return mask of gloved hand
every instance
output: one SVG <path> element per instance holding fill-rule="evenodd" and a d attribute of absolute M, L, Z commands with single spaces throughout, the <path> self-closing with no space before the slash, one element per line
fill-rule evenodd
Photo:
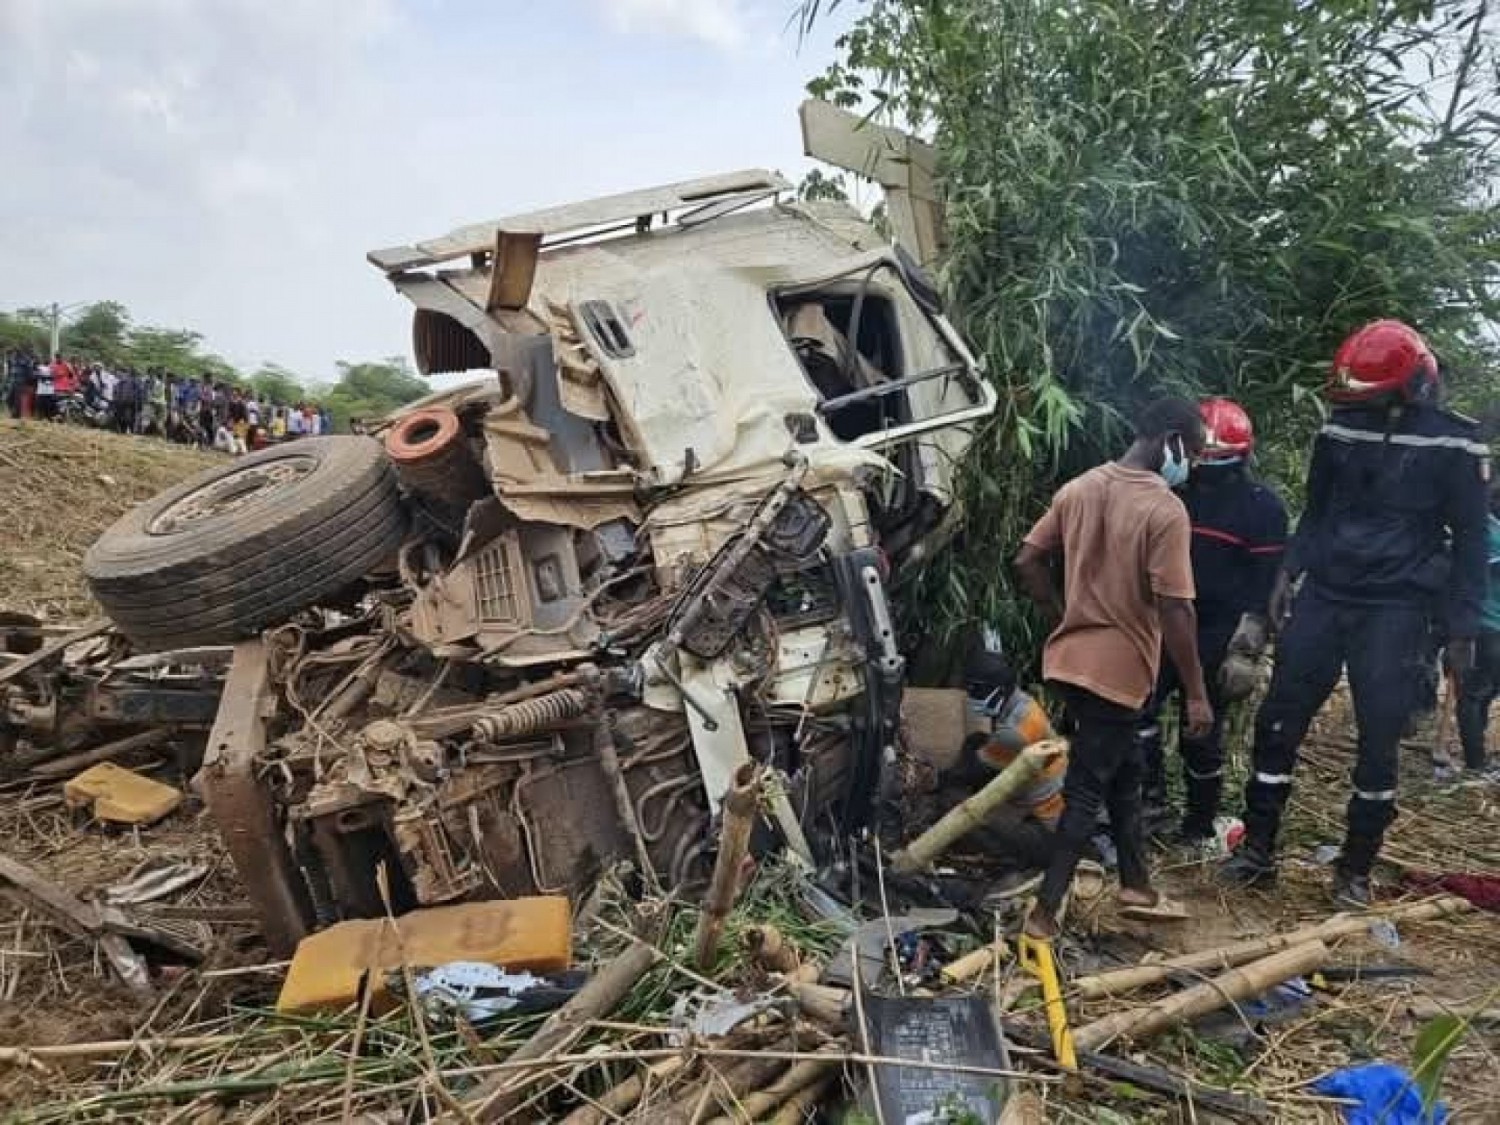
<path fill-rule="evenodd" d="M 1266 619 L 1255 614 L 1243 614 L 1235 633 L 1229 643 L 1226 656 L 1220 669 L 1219 685 L 1222 701 L 1226 703 L 1238 702 L 1250 697 L 1256 689 L 1260 678 L 1260 658 L 1266 646 L 1269 630 Z"/>

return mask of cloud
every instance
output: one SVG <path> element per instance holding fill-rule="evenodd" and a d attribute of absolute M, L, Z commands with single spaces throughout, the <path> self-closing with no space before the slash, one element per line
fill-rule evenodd
<path fill-rule="evenodd" d="M 742 0 L 597 0 L 612 26 L 627 33 L 652 33 L 682 36 L 698 39 L 724 51 L 738 51 L 747 45 L 755 32 L 755 19 Z"/>

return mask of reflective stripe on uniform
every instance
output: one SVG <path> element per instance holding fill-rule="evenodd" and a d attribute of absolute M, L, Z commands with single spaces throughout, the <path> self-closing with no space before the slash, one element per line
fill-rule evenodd
<path fill-rule="evenodd" d="M 1215 779 L 1219 778 L 1223 776 L 1223 772 L 1222 768 L 1205 773 L 1197 773 L 1189 767 L 1184 770 L 1190 779 L 1199 781 Z"/>
<path fill-rule="evenodd" d="M 1356 790 L 1354 795 L 1360 799 L 1372 802 L 1393 802 L 1397 796 L 1397 790 L 1370 791 Z"/>
<path fill-rule="evenodd" d="M 1490 449 L 1484 443 L 1460 436 L 1432 436 L 1395 433 L 1387 434 L 1328 423 L 1322 428 L 1321 433 L 1336 440 L 1382 444 L 1387 443 L 1422 448 L 1446 448 L 1457 449 L 1479 457 L 1487 457 Z"/>
<path fill-rule="evenodd" d="M 1254 773 L 1254 780 L 1259 783 L 1269 785 L 1290 785 L 1293 781 L 1293 775 L 1270 774 L 1259 772 Z"/>

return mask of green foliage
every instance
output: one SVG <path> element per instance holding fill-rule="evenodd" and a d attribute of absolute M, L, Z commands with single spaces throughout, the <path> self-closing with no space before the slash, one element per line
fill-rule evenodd
<path fill-rule="evenodd" d="M 130 316 L 125 307 L 117 301 L 100 301 L 89 305 L 66 325 L 61 334 L 61 345 L 66 353 L 84 355 L 105 363 L 119 363 L 125 361 L 130 349 Z"/>
<path fill-rule="evenodd" d="M 797 187 L 797 196 L 800 200 L 849 202 L 849 195 L 845 185 L 843 175 L 826 173 L 820 169 L 814 168 L 809 171 Z"/>
<path fill-rule="evenodd" d="M 963 474 L 969 521 L 962 549 L 932 562 L 917 600 L 950 630 L 977 622 L 999 623 L 1016 651 L 1034 651 L 1035 636 L 1004 565 L 1059 481 L 1122 451 L 1133 411 L 1160 392 L 1230 394 L 1252 410 L 1260 436 L 1261 468 L 1295 500 L 1312 434 L 1321 420 L 1318 388 L 1338 340 L 1363 321 L 1391 315 L 1417 324 L 1437 348 L 1459 407 L 1495 399 L 1494 348 L 1485 328 L 1497 315 L 1500 214 L 1492 194 L 1500 119 L 1493 111 L 1497 50 L 1476 19 L 1478 4 L 1403 0 L 1310 4 L 1289 0 L 867 0 L 815 92 L 931 138 L 939 150 L 950 246 L 941 277 L 1002 395 L 999 415 L 978 432 Z M 829 5 L 806 0 L 803 27 Z"/>
<path fill-rule="evenodd" d="M 414 373 L 403 357 L 390 357 L 380 362 L 339 363 L 340 376 L 336 383 L 325 392 L 316 392 L 315 397 L 330 410 L 338 428 L 345 429 L 351 419 L 377 417 L 429 393 L 431 389 L 426 382 Z"/>
<path fill-rule="evenodd" d="M 248 378 L 248 385 L 261 399 L 284 405 L 292 405 L 307 400 L 309 395 L 303 383 L 296 374 L 278 364 L 266 363 Z"/>
<path fill-rule="evenodd" d="M 1460 1041 L 1466 1028 L 1465 1021 L 1455 1015 L 1440 1015 L 1428 1021 L 1418 1032 L 1413 1049 L 1413 1078 L 1421 1092 L 1424 1113 L 1430 1114 L 1437 1103 L 1443 1076 L 1451 1053 Z"/>
<path fill-rule="evenodd" d="M 0 313 L 0 352 L 27 351 L 36 356 L 44 355 L 49 343 L 49 335 L 45 322 L 36 318 L 31 310 L 22 310 L 15 313 Z"/>

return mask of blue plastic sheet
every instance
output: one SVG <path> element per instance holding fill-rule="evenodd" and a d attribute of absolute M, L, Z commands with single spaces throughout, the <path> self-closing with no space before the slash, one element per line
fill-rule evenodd
<path fill-rule="evenodd" d="M 1348 1125 L 1441 1125 L 1448 1120 L 1448 1109 L 1439 1101 L 1430 1115 L 1423 1112 L 1421 1092 L 1405 1069 L 1390 1064 L 1375 1063 L 1338 1071 L 1319 1080 L 1313 1088 L 1318 1094 L 1358 1100 L 1358 1105 L 1344 1107 L 1344 1118 Z"/>

